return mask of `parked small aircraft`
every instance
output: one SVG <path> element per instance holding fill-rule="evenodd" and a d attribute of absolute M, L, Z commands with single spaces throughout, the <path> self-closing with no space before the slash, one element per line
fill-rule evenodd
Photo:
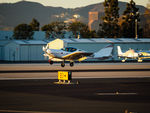
<path fill-rule="evenodd" d="M 128 59 L 135 59 L 139 62 L 142 62 L 144 58 L 145 59 L 149 59 L 150 57 L 150 51 L 146 52 L 142 51 L 136 52 L 132 49 L 130 49 L 127 51 L 123 53 L 120 46 L 117 46 L 118 53 L 118 57 L 121 58 L 125 58 L 121 61 L 124 62 Z"/>
<path fill-rule="evenodd" d="M 54 61 L 61 61 L 61 66 L 64 67 L 65 65 L 65 61 L 69 61 L 70 63 L 71 68 L 73 65 L 74 67 L 74 61 L 82 61 L 86 59 L 106 59 L 112 56 L 112 51 L 113 47 L 110 45 L 106 47 L 95 53 L 89 52 L 79 49 L 72 47 L 67 47 L 60 49 L 48 49 L 47 45 L 46 47 L 43 47 L 43 51 L 45 52 L 44 56 L 49 57 L 49 63 L 52 65 Z"/>

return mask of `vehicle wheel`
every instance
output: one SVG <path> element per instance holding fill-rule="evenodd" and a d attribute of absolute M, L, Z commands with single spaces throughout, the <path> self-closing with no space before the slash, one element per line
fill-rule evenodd
<path fill-rule="evenodd" d="M 74 66 L 74 62 L 70 62 L 70 66 L 73 67 Z"/>
<path fill-rule="evenodd" d="M 65 63 L 63 61 L 61 64 L 61 67 L 65 67 Z"/>

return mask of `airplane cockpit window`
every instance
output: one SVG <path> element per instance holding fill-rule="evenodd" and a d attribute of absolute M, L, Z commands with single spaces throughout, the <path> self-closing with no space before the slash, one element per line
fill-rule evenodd
<path fill-rule="evenodd" d="M 77 50 L 76 48 L 68 47 L 65 48 L 61 50 L 63 50 L 69 52 L 73 52 Z"/>
<path fill-rule="evenodd" d="M 65 48 L 60 49 L 64 51 L 65 51 Z"/>
<path fill-rule="evenodd" d="M 71 48 L 71 52 L 73 52 L 77 50 L 76 48 Z"/>

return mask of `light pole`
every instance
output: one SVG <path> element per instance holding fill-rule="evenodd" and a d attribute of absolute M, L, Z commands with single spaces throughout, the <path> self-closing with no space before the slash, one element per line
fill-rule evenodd
<path fill-rule="evenodd" d="M 135 39 L 138 39 L 138 33 L 137 35 L 138 30 L 137 23 L 137 19 L 135 19 Z"/>
<path fill-rule="evenodd" d="M 135 26 L 135 39 L 138 39 L 138 19 L 137 18 L 139 14 L 139 12 L 136 12 L 136 13 Z"/>

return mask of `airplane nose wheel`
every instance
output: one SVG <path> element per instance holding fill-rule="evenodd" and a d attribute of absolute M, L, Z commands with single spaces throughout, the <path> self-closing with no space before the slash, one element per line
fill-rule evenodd
<path fill-rule="evenodd" d="M 74 62 L 70 62 L 70 66 L 73 67 L 74 66 Z"/>
<path fill-rule="evenodd" d="M 61 65 L 61 67 L 64 67 L 65 66 L 65 62 L 62 62 Z"/>

